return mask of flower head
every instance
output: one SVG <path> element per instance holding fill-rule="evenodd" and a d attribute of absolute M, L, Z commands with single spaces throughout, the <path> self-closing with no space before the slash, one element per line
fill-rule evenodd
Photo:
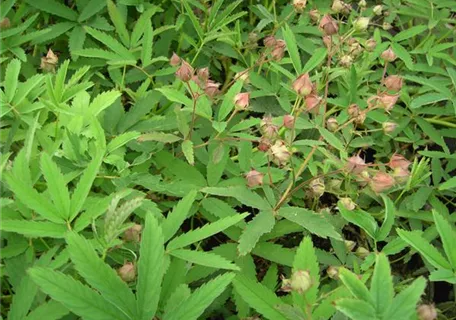
<path fill-rule="evenodd" d="M 293 82 L 292 87 L 296 93 L 300 95 L 301 96 L 305 96 L 309 95 L 312 91 L 313 86 L 308 73 L 306 73 L 301 75 Z"/>
<path fill-rule="evenodd" d="M 381 57 L 384 60 L 388 62 L 393 62 L 397 57 L 395 53 L 394 52 L 391 47 L 386 50 L 382 52 Z"/>
<path fill-rule="evenodd" d="M 188 63 L 186 61 L 182 61 L 182 63 L 181 65 L 176 72 L 176 77 L 185 82 L 191 81 L 194 71 L 193 67 Z"/>
<path fill-rule="evenodd" d="M 176 66 L 180 64 L 181 63 L 181 59 L 174 51 L 173 54 L 170 59 L 170 61 L 169 61 L 171 66 Z"/>
<path fill-rule="evenodd" d="M 403 170 L 408 170 L 408 166 L 412 163 L 403 156 L 399 154 L 393 154 L 389 161 L 388 166 L 393 169 L 400 168 L 405 169 Z"/>
<path fill-rule="evenodd" d="M 130 262 L 126 262 L 122 267 L 117 270 L 117 272 L 121 279 L 126 282 L 130 282 L 134 280 L 136 277 L 136 273 L 135 266 Z"/>
<path fill-rule="evenodd" d="M 235 96 L 234 101 L 235 107 L 239 110 L 246 110 L 249 105 L 250 94 L 249 92 L 245 92 L 243 93 L 239 93 Z"/>
<path fill-rule="evenodd" d="M 358 155 L 357 155 L 350 157 L 347 162 L 346 167 L 347 171 L 354 174 L 359 174 L 364 171 L 367 167 L 367 165 L 363 159 Z"/>
<path fill-rule="evenodd" d="M 248 187 L 253 187 L 264 184 L 263 183 L 263 180 L 264 174 L 254 169 L 250 170 L 245 176 L 247 183 Z"/>
<path fill-rule="evenodd" d="M 380 171 L 375 174 L 375 176 L 371 179 L 370 184 L 370 186 L 372 190 L 376 193 L 380 193 L 386 191 L 395 185 L 395 179 L 390 175 L 386 173 Z"/>
<path fill-rule="evenodd" d="M 338 31 L 338 26 L 336 21 L 329 15 L 325 15 L 321 20 L 319 26 L 325 35 L 332 35 L 337 33 Z"/>
<path fill-rule="evenodd" d="M 396 92 L 401 90 L 403 83 L 403 78 L 399 76 L 395 75 L 390 75 L 392 76 L 388 76 L 384 81 L 384 84 L 387 89 L 392 91 L 396 91 Z"/>

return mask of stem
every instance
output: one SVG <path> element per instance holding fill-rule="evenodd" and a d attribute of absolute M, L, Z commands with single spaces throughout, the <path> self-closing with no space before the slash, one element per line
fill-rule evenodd
<path fill-rule="evenodd" d="M 188 135 L 186 139 L 186 140 L 190 140 L 194 126 L 196 118 L 196 105 L 198 98 L 193 91 L 189 83 L 187 81 L 187 86 L 191 94 L 193 102 L 192 119 L 192 120 Z"/>

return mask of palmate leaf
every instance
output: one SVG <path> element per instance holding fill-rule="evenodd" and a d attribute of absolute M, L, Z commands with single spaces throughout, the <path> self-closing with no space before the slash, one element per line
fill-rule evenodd
<path fill-rule="evenodd" d="M 243 256 L 249 253 L 255 246 L 259 240 L 262 235 L 271 231 L 274 226 L 276 221 L 272 211 L 262 211 L 254 217 L 250 222 L 248 222 L 239 239 L 238 251 L 240 256 Z"/>
<path fill-rule="evenodd" d="M 27 0 L 26 2 L 30 5 L 40 10 L 72 21 L 76 21 L 78 17 L 77 12 L 59 2 L 54 0 L 47 0 L 39 1 Z"/>
<path fill-rule="evenodd" d="M 233 285 L 236 291 L 250 306 L 263 315 L 266 319 L 275 320 L 286 320 L 287 318 L 279 312 L 276 308 L 281 305 L 282 305 L 282 301 L 270 290 L 263 285 L 239 273 L 233 281 Z"/>
<path fill-rule="evenodd" d="M 439 213 L 435 210 L 433 210 L 433 215 L 436 227 L 440 235 L 444 250 L 448 260 L 454 269 L 456 269 L 456 249 L 454 245 L 454 242 L 456 238 L 456 232 L 449 222 Z"/>
<path fill-rule="evenodd" d="M 391 306 L 389 308 L 388 313 L 384 317 L 384 319 L 408 319 L 416 313 L 416 306 L 420 299 L 420 298 L 424 291 L 426 286 L 426 278 L 420 277 L 416 279 L 415 278 L 414 282 L 396 296 L 393 301 Z"/>
<path fill-rule="evenodd" d="M 76 314 L 87 320 L 132 320 L 121 313 L 112 305 L 100 296 L 98 293 L 67 275 L 53 270 L 49 268 L 34 267 L 28 270 L 28 272 L 32 279 L 40 288 L 44 292 Z"/>
<path fill-rule="evenodd" d="M 8 316 L 8 320 L 20 320 L 24 319 L 30 308 L 35 298 L 35 296 L 38 291 L 38 286 L 33 282 L 29 275 L 23 277 L 20 284 L 16 290 L 13 296 L 12 302 Z"/>
<path fill-rule="evenodd" d="M 76 269 L 92 287 L 96 289 L 106 300 L 115 305 L 118 310 L 129 318 L 134 319 L 136 316 L 136 304 L 135 297 L 124 281 L 117 275 L 115 271 L 102 260 L 95 251 L 91 244 L 84 238 L 76 233 L 70 232 L 66 238 L 68 251 Z"/>
<path fill-rule="evenodd" d="M 155 314 L 159 301 L 164 271 L 164 240 L 162 230 L 155 218 L 152 214 L 147 214 L 145 222 L 145 227 L 142 236 L 138 266 L 138 278 L 136 295 L 137 299 L 138 320 L 151 320 Z"/>
<path fill-rule="evenodd" d="M 130 45 L 130 36 L 128 32 L 126 27 L 126 23 L 123 18 L 113 1 L 109 0 L 107 0 L 107 3 L 108 13 L 115 27 L 116 32 L 119 36 L 124 46 L 129 47 Z"/>
<path fill-rule="evenodd" d="M 103 9 L 106 5 L 106 1 L 90 1 L 86 3 L 85 4 L 82 10 L 79 7 L 80 13 L 80 14 L 78 18 L 78 22 L 81 22 L 86 20 L 95 15 Z"/>
<path fill-rule="evenodd" d="M 115 90 L 110 90 L 112 91 L 107 91 L 97 95 L 91 103 L 89 107 L 90 110 L 93 115 L 96 116 L 101 112 L 110 106 L 119 98 L 121 94 L 119 91 Z"/>
<path fill-rule="evenodd" d="M 211 252 L 198 251 L 182 249 L 178 249 L 170 252 L 171 255 L 180 259 L 196 264 L 209 267 L 218 269 L 235 270 L 237 271 L 241 269 L 232 263 L 228 260 L 218 255 Z"/>
<path fill-rule="evenodd" d="M 126 60 L 136 60 L 133 54 L 125 47 L 114 38 L 105 33 L 92 28 L 86 26 L 85 28 L 86 32 L 99 41 L 114 52 Z"/>
<path fill-rule="evenodd" d="M 178 230 L 187 217 L 189 212 L 192 205 L 195 200 L 197 193 L 196 191 L 192 191 L 180 200 L 173 209 L 167 216 L 166 220 L 161 224 L 162 230 L 163 228 L 164 240 L 165 242 L 172 238 L 172 237 Z"/>
<path fill-rule="evenodd" d="M 226 288 L 231 282 L 235 275 L 234 273 L 226 273 L 206 283 L 197 289 L 182 303 L 163 316 L 163 320 L 179 320 L 183 319 L 190 320 L 196 320 L 204 311 Z"/>

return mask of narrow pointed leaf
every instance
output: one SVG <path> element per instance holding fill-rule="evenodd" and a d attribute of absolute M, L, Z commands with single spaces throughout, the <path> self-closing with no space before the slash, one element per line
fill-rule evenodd
<path fill-rule="evenodd" d="M 166 219 L 161 226 L 163 230 L 164 240 L 165 242 L 169 240 L 178 230 L 187 217 L 189 213 L 190 209 L 192 205 L 195 200 L 197 193 L 196 191 L 192 191 L 183 198 L 182 198 L 168 215 Z"/>

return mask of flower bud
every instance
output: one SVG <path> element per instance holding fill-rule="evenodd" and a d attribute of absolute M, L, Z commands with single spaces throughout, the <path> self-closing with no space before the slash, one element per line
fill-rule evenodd
<path fill-rule="evenodd" d="M 306 6 L 307 2 L 307 0 L 293 0 L 293 5 L 295 9 L 298 13 L 302 13 L 304 10 Z"/>
<path fill-rule="evenodd" d="M 132 242 L 136 242 L 136 243 L 140 242 L 142 227 L 141 225 L 137 224 L 136 224 L 131 227 L 124 232 L 124 239 L 127 241 Z"/>
<path fill-rule="evenodd" d="M 370 38 L 372 39 L 368 39 L 365 43 L 365 46 L 366 50 L 371 51 L 372 51 L 376 48 L 377 44 L 377 43 L 374 39 Z"/>
<path fill-rule="evenodd" d="M 275 142 L 275 144 L 270 147 L 270 151 L 274 162 L 278 164 L 278 165 L 282 165 L 288 162 L 291 156 L 291 152 L 288 149 L 284 142 L 280 140 L 279 140 Z"/>
<path fill-rule="evenodd" d="M 367 170 L 363 170 L 356 178 L 356 182 L 362 187 L 364 187 L 370 182 L 371 178 L 369 173 Z"/>
<path fill-rule="evenodd" d="M 276 61 L 280 61 L 283 58 L 285 50 L 286 45 L 284 41 L 282 40 L 278 40 L 277 39 L 276 44 L 271 53 L 272 58 Z"/>
<path fill-rule="evenodd" d="M 361 0 L 358 2 L 358 6 L 362 8 L 365 8 L 367 5 L 366 0 Z"/>
<path fill-rule="evenodd" d="M 130 282 L 136 279 L 136 273 L 135 266 L 130 262 L 126 262 L 122 267 L 117 270 L 117 272 L 121 279 L 126 282 Z"/>
<path fill-rule="evenodd" d="M 346 169 L 349 173 L 358 174 L 359 174 L 364 171 L 367 167 L 367 165 L 363 159 L 358 155 L 357 155 L 349 158 L 346 165 Z"/>
<path fill-rule="evenodd" d="M 385 109 L 385 111 L 390 112 L 393 108 L 397 102 L 398 98 L 399 98 L 399 94 L 394 94 L 382 93 L 382 94 L 378 96 L 379 102 L 381 107 Z"/>
<path fill-rule="evenodd" d="M 263 180 L 264 174 L 260 172 L 253 169 L 252 170 L 248 172 L 245 176 L 247 182 L 247 186 L 249 187 L 253 187 L 264 184 L 263 183 Z"/>
<path fill-rule="evenodd" d="M 309 112 L 317 112 L 318 110 L 317 106 L 318 107 L 320 105 L 322 98 L 314 94 L 309 94 L 311 95 L 306 96 L 305 101 L 306 110 Z"/>
<path fill-rule="evenodd" d="M 405 170 L 408 170 L 408 166 L 412 163 L 403 156 L 399 154 L 393 154 L 389 161 L 388 166 L 392 169 L 401 168 Z"/>
<path fill-rule="evenodd" d="M 381 57 L 384 60 L 388 62 L 392 62 L 396 60 L 397 56 L 396 55 L 392 49 L 391 47 L 386 50 L 382 52 Z"/>
<path fill-rule="evenodd" d="M 270 48 L 276 47 L 275 46 L 277 41 L 276 40 L 274 36 L 268 36 L 264 38 L 263 42 L 265 47 Z"/>
<path fill-rule="evenodd" d="M 386 191 L 392 187 L 394 186 L 395 182 L 394 178 L 388 174 L 380 171 L 375 174 L 375 176 L 371 179 L 370 184 L 370 186 L 372 190 L 376 193 L 380 193 Z"/>
<path fill-rule="evenodd" d="M 355 252 L 356 256 L 357 256 L 362 259 L 366 258 L 370 253 L 366 248 L 362 247 L 358 247 L 356 251 Z"/>
<path fill-rule="evenodd" d="M 399 76 L 395 75 L 390 75 L 392 76 L 388 76 L 384 81 L 384 84 L 387 89 L 392 91 L 396 91 L 396 92 L 401 90 L 403 83 L 403 78 Z"/>
<path fill-rule="evenodd" d="M 313 197 L 314 198 L 318 198 L 322 196 L 324 194 L 325 190 L 325 186 L 324 181 L 320 178 L 312 180 L 309 184 L 309 196 Z"/>
<path fill-rule="evenodd" d="M 345 6 L 343 1 L 339 0 L 334 0 L 332 4 L 331 9 L 334 13 L 339 13 L 343 10 Z"/>
<path fill-rule="evenodd" d="M 284 116 L 283 121 L 283 126 L 289 129 L 293 128 L 295 119 L 294 116 L 288 114 Z"/>
<path fill-rule="evenodd" d="M 391 24 L 387 22 L 383 22 L 382 26 L 383 30 L 387 31 L 391 29 L 392 29 L 392 25 Z"/>
<path fill-rule="evenodd" d="M 319 26 L 322 30 L 325 35 L 332 35 L 337 33 L 338 31 L 338 26 L 336 21 L 329 15 L 325 15 L 321 20 Z"/>
<path fill-rule="evenodd" d="M 6 29 L 10 27 L 11 25 L 10 21 L 8 17 L 3 18 L 0 22 L 0 29 Z"/>
<path fill-rule="evenodd" d="M 355 118 L 360 115 L 360 110 L 357 104 L 352 104 L 348 107 L 347 112 L 350 118 Z"/>
<path fill-rule="evenodd" d="M 382 5 L 376 5 L 373 9 L 373 13 L 378 16 L 382 15 L 383 8 Z"/>
<path fill-rule="evenodd" d="M 301 75 L 293 82 L 292 87 L 297 94 L 301 96 L 305 96 L 309 95 L 312 91 L 312 83 L 311 81 L 308 73 L 306 73 Z"/>
<path fill-rule="evenodd" d="M 301 294 L 307 291 L 312 285 L 312 280 L 309 272 L 307 271 L 300 270 L 293 272 L 293 273 L 291 277 L 291 290 L 297 292 Z"/>
<path fill-rule="evenodd" d="M 359 43 L 357 42 L 356 42 L 350 45 L 350 55 L 352 56 L 356 56 L 360 55 L 363 51 L 363 49 Z"/>
<path fill-rule="evenodd" d="M 45 57 L 42 57 L 41 60 L 40 68 L 47 72 L 55 72 L 55 69 L 58 62 L 58 58 L 51 49 L 49 49 Z"/>
<path fill-rule="evenodd" d="M 339 278 L 339 268 L 335 266 L 329 266 L 326 271 L 327 274 L 329 278 L 336 280 L 340 279 Z"/>
<path fill-rule="evenodd" d="M 246 110 L 249 105 L 249 101 L 250 93 L 246 92 L 244 93 L 239 93 L 235 96 L 234 101 L 234 102 L 236 109 L 241 110 Z"/>
<path fill-rule="evenodd" d="M 345 15 L 348 15 L 352 9 L 352 6 L 350 4 L 344 3 L 343 2 L 344 6 L 341 12 L 341 13 Z"/>
<path fill-rule="evenodd" d="M 356 244 L 354 241 L 349 240 L 345 240 L 344 243 L 345 247 L 348 252 L 350 252 L 355 248 Z M 350 198 L 346 198 L 344 199 L 348 199 Z"/>
<path fill-rule="evenodd" d="M 258 147 L 257 147 L 259 151 L 266 152 L 268 151 L 271 145 L 271 143 L 268 139 L 262 138 L 261 138 L 259 142 Z"/>
<path fill-rule="evenodd" d="M 345 55 L 341 57 L 340 61 L 340 65 L 346 68 L 350 67 L 351 66 L 353 62 L 353 58 L 349 55 Z"/>
<path fill-rule="evenodd" d="M 200 81 L 204 84 L 208 81 L 209 77 L 209 71 L 208 67 L 206 67 L 197 70 L 197 76 Z"/>
<path fill-rule="evenodd" d="M 409 170 L 398 167 L 399 168 L 395 168 L 392 175 L 395 180 L 398 184 L 406 184 L 410 176 L 410 174 Z"/>
<path fill-rule="evenodd" d="M 341 191 L 340 190 L 342 184 L 342 180 L 338 179 L 330 179 L 328 185 L 329 189 L 337 191 Z"/>
<path fill-rule="evenodd" d="M 330 117 L 326 122 L 326 126 L 328 130 L 333 132 L 337 130 L 339 126 L 337 119 L 333 117 Z"/>
<path fill-rule="evenodd" d="M 384 122 L 382 125 L 383 132 L 386 134 L 389 134 L 395 131 L 398 125 L 396 123 L 392 122 Z"/>
<path fill-rule="evenodd" d="M 264 116 L 260 123 L 260 130 L 264 138 L 270 139 L 274 139 L 277 137 L 278 131 L 278 127 L 272 123 L 272 117 L 270 116 Z"/>
<path fill-rule="evenodd" d="M 173 54 L 169 61 L 171 66 L 176 66 L 180 64 L 181 63 L 181 59 L 174 51 Z"/>
<path fill-rule="evenodd" d="M 430 304 L 422 304 L 417 308 L 417 312 L 419 320 L 433 320 L 437 319 L 438 313 L 437 315 L 437 311 L 434 305 Z"/>
<path fill-rule="evenodd" d="M 322 37 L 322 40 L 325 46 L 328 50 L 330 49 L 332 45 L 332 41 L 331 36 L 326 35 Z"/>
<path fill-rule="evenodd" d="M 370 19 L 367 17 L 361 17 L 357 19 L 356 19 L 354 23 L 354 29 L 359 32 L 362 32 L 367 30 L 369 23 Z"/>
<path fill-rule="evenodd" d="M 221 85 L 218 83 L 216 83 L 210 80 L 209 79 L 207 83 L 206 83 L 204 91 L 206 95 L 210 97 L 211 98 L 213 98 L 220 93 L 219 86 Z"/>
<path fill-rule="evenodd" d="M 345 197 L 344 198 L 340 198 L 340 202 L 343 206 L 343 207 L 349 211 L 351 211 L 355 209 L 356 207 L 356 205 L 351 198 Z M 350 249 L 349 251 L 351 251 Z"/>
<path fill-rule="evenodd" d="M 320 12 L 316 9 L 312 9 L 314 10 L 310 10 L 309 13 L 310 20 L 315 23 L 319 21 L 320 17 Z"/>
<path fill-rule="evenodd" d="M 194 70 L 190 64 L 183 60 L 181 65 L 175 73 L 177 78 L 184 82 L 187 82 L 191 80 L 194 72 Z"/>

